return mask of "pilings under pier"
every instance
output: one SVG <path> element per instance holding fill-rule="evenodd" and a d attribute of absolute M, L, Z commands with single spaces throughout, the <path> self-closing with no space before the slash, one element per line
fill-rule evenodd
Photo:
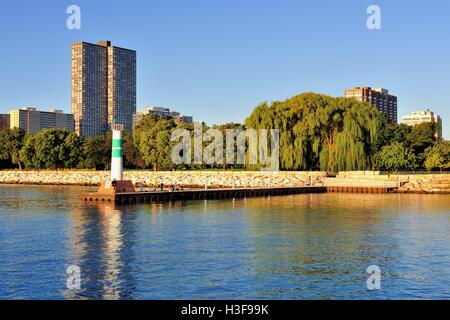
<path fill-rule="evenodd" d="M 114 202 L 117 204 L 131 204 L 148 203 L 181 200 L 204 200 L 225 199 L 255 197 L 260 197 L 297 194 L 326 193 L 327 191 L 326 187 L 320 186 L 312 186 L 310 187 L 279 187 L 271 188 L 219 189 L 203 189 L 176 191 L 137 192 L 127 193 L 106 194 L 96 193 L 90 193 L 82 194 L 80 197 L 86 201 L 107 202 Z"/>
<path fill-rule="evenodd" d="M 299 194 L 326 193 L 327 192 L 350 193 L 392 193 L 396 191 L 396 188 L 360 187 L 344 187 L 340 186 L 336 187 L 314 186 L 307 186 L 303 187 L 282 187 L 260 188 L 212 189 L 201 189 L 177 191 L 136 192 L 108 194 L 96 193 L 86 193 L 81 195 L 81 198 L 86 201 L 97 202 L 113 202 L 117 204 L 134 204 L 160 202 L 179 200 L 203 200 L 226 199 L 239 198 L 258 197 L 275 196 Z"/>
<path fill-rule="evenodd" d="M 396 192 L 398 188 L 396 187 L 375 187 L 353 186 L 327 186 L 327 192 L 334 193 L 360 193 L 371 194 L 376 193 L 380 194 L 387 193 L 394 193 Z"/>

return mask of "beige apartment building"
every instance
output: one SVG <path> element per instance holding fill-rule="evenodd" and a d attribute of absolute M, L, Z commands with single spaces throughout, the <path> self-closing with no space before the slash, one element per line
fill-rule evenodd
<path fill-rule="evenodd" d="M 428 110 L 412 112 L 412 115 L 407 116 L 403 117 L 402 122 L 402 123 L 410 126 L 414 126 L 423 123 L 435 123 L 436 125 L 436 135 L 434 135 L 438 138 L 442 138 L 442 120 L 440 116 L 435 114 L 431 110 L 427 109 Z"/>
<path fill-rule="evenodd" d="M 113 46 L 110 41 L 102 41 L 95 44 L 81 42 L 72 44 L 72 110 L 75 122 L 75 131 L 82 136 L 96 136 L 104 134 L 112 124 L 123 124 L 126 130 L 131 131 L 133 123 L 133 116 L 136 112 L 136 51 Z"/>
<path fill-rule="evenodd" d="M 27 132 L 25 133 L 37 133 L 42 130 L 55 128 L 62 129 L 66 129 L 72 133 L 74 130 L 74 119 L 72 114 L 64 114 L 61 110 L 39 111 L 35 108 L 25 107 L 20 109 L 11 110 L 9 115 L 10 117 L 10 128 L 21 128 Z"/>
<path fill-rule="evenodd" d="M 159 118 L 170 119 L 174 121 L 175 123 L 179 123 L 183 122 L 189 124 L 193 122 L 193 116 L 185 116 L 176 111 L 171 111 L 169 108 L 149 106 L 144 110 L 139 111 L 133 115 L 133 125 L 137 124 L 144 116 L 151 115 Z"/>
<path fill-rule="evenodd" d="M 344 95 L 348 98 L 352 98 L 356 99 L 360 101 L 367 102 L 377 107 L 377 109 L 385 114 L 392 123 L 397 123 L 397 97 L 389 94 L 389 90 L 381 88 L 361 87 L 355 87 L 350 89 L 346 89 Z"/>

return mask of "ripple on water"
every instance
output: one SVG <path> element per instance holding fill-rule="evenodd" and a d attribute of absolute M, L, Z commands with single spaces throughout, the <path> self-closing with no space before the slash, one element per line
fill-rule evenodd
<path fill-rule="evenodd" d="M 92 205 L 81 202 L 77 195 L 88 189 L 74 187 L 0 186 L 0 298 L 61 299 L 364 299 L 450 299 L 449 197 L 436 195 L 379 195 L 325 194 L 215 201 L 180 202 L 115 208 L 104 204 Z M 382 291 L 369 292 L 366 287 L 366 268 L 374 263 L 382 268 Z M 82 288 L 78 292 L 66 289 L 66 268 L 71 265 L 79 265 L 82 272 Z"/>

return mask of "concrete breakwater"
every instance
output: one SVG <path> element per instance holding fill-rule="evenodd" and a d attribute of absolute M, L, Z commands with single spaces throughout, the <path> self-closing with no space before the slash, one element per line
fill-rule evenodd
<path fill-rule="evenodd" d="M 267 172 L 231 171 L 161 171 L 157 172 L 148 170 L 132 170 L 124 172 L 124 180 L 130 180 L 136 185 L 143 181 L 147 186 L 153 185 L 155 179 L 162 178 L 165 185 L 172 185 L 175 179 L 178 185 L 189 187 L 205 187 L 205 182 L 212 187 L 265 187 L 269 186 L 278 187 L 286 187 L 304 185 L 307 180 L 318 181 L 322 179 L 327 175 L 323 172 L 279 172 L 275 173 Z M 110 179 L 110 171 L 68 170 L 48 170 L 43 171 L 0 171 L 0 184 L 27 184 L 60 185 L 100 186 L 101 182 Z"/>
<path fill-rule="evenodd" d="M 338 174 L 336 178 L 327 178 L 325 172 L 288 172 L 282 171 L 278 172 L 242 171 L 166 171 L 156 172 L 148 170 L 131 170 L 124 173 L 124 178 L 138 185 L 142 182 L 148 186 L 153 185 L 155 179 L 162 178 L 166 186 L 172 185 L 175 179 L 178 185 L 185 187 L 192 187 L 203 188 L 206 182 L 210 188 L 275 187 L 291 187 L 306 186 L 311 184 L 335 187 L 355 187 L 373 187 L 380 188 L 400 186 L 398 192 L 419 193 L 450 193 L 450 174 L 431 174 L 389 175 L 374 171 L 343 172 Z M 110 171 L 68 170 L 58 170 L 28 171 L 9 170 L 0 172 L 0 184 L 23 184 L 58 185 L 99 186 L 102 181 L 109 180 Z"/>

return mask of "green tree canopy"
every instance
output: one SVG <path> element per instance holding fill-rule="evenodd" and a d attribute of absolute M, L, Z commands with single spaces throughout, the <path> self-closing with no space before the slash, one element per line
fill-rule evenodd
<path fill-rule="evenodd" d="M 405 124 L 401 124 L 393 123 L 389 121 L 384 113 L 381 113 L 380 116 L 381 121 L 381 125 L 378 131 L 377 140 L 375 147 L 375 152 L 379 151 L 382 147 L 390 144 L 396 142 L 404 143 L 405 147 L 410 147 L 410 144 L 407 138 L 411 131 L 412 127 Z"/>
<path fill-rule="evenodd" d="M 24 145 L 20 153 L 20 157 L 27 168 L 49 168 L 53 169 L 64 168 L 73 168 L 77 167 L 81 157 L 82 157 L 83 139 L 78 136 L 74 133 L 70 133 L 66 130 L 54 129 L 46 129 L 48 130 L 43 130 L 36 134 L 31 134 L 26 137 Z"/>
<path fill-rule="evenodd" d="M 438 169 L 442 170 L 450 168 L 450 141 L 446 141 L 440 140 L 433 145 L 426 149 L 425 154 L 425 160 L 424 165 L 426 169 L 430 171 L 434 169 Z"/>
<path fill-rule="evenodd" d="M 0 131 L 0 160 L 2 160 L 13 165 L 18 165 L 21 170 L 20 150 L 21 150 L 23 146 L 25 138 L 25 131 L 22 129 L 16 128 L 11 130 L 7 129 Z"/>
<path fill-rule="evenodd" d="M 290 170 L 310 170 L 321 169 L 330 172 L 341 170 L 363 170 L 371 166 L 371 157 L 377 138 L 377 134 L 381 126 L 381 116 L 379 111 L 371 105 L 353 99 L 337 98 L 311 93 L 306 93 L 294 97 L 282 102 L 274 102 L 270 105 L 264 103 L 256 107 L 252 114 L 246 119 L 245 124 L 246 128 L 263 129 L 280 129 L 280 163 L 281 169 Z"/>
<path fill-rule="evenodd" d="M 124 167 L 129 168 L 145 168 L 145 161 L 143 160 L 139 151 L 135 144 L 134 145 L 133 135 L 127 131 L 123 131 L 123 153 Z"/>
<path fill-rule="evenodd" d="M 60 149 L 59 159 L 60 159 L 64 168 L 74 168 L 78 167 L 80 162 L 83 157 L 84 139 L 73 132 L 70 133 L 64 132 L 65 137 Z"/>
<path fill-rule="evenodd" d="M 174 143 L 171 140 L 171 132 L 176 126 L 172 120 L 167 120 L 163 118 L 158 118 L 151 116 L 145 116 L 139 123 L 134 126 L 133 131 L 133 138 L 135 146 L 139 151 L 147 166 L 151 166 L 156 170 L 165 170 L 174 168 L 171 157 L 172 148 Z"/>
<path fill-rule="evenodd" d="M 237 157 L 237 144 L 235 140 L 234 147 L 234 153 L 235 157 L 233 165 L 229 164 L 230 165 L 227 164 L 226 153 L 226 136 L 227 130 L 245 131 L 245 126 L 239 123 L 235 123 L 231 122 L 232 123 L 227 123 L 218 125 L 214 125 L 210 128 L 214 129 L 218 129 L 221 133 L 224 138 L 223 143 L 224 148 L 223 149 L 223 163 L 221 164 L 217 164 L 218 168 L 222 167 L 225 171 L 228 168 L 241 168 L 244 166 L 242 165 L 238 165 L 236 155 Z"/>
<path fill-rule="evenodd" d="M 379 169 L 389 171 L 393 170 L 397 171 L 400 169 L 413 169 L 417 160 L 413 152 L 409 149 L 404 146 L 403 143 L 395 142 L 390 145 L 382 147 L 382 149 L 377 153 L 376 158 L 376 162 Z"/>
<path fill-rule="evenodd" d="M 110 138 L 111 134 L 109 134 L 108 137 L 106 135 L 94 137 L 90 137 L 86 138 L 83 147 L 83 157 L 80 162 L 79 166 L 83 168 L 101 170 L 110 168 L 111 158 L 111 142 Z"/>
<path fill-rule="evenodd" d="M 434 144 L 436 140 L 435 133 L 436 131 L 435 124 L 431 123 L 421 123 L 411 128 L 411 131 L 407 134 L 406 139 L 412 149 L 417 156 L 422 157 L 426 149 Z"/>

